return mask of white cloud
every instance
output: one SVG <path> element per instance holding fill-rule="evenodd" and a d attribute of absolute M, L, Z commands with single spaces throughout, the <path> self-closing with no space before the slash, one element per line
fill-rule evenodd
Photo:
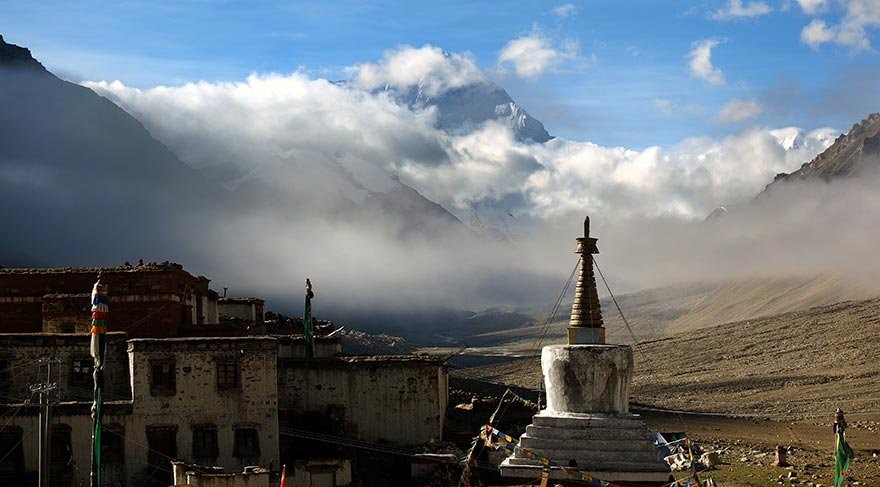
<path fill-rule="evenodd" d="M 772 9 L 769 5 L 762 1 L 751 1 L 744 5 L 743 0 L 728 0 L 727 6 L 712 13 L 711 17 L 716 20 L 729 20 L 741 18 L 753 18 L 762 16 L 771 13 Z"/>
<path fill-rule="evenodd" d="M 845 9 L 846 13 L 838 23 L 829 25 L 823 19 L 814 19 L 801 30 L 801 41 L 813 48 L 817 49 L 823 44 L 832 42 L 836 44 L 850 48 L 854 51 L 871 50 L 870 30 L 880 27 L 880 1 L 874 0 L 839 0 Z M 824 2 L 808 2 L 806 7 L 801 4 L 805 11 L 809 9 L 819 9 L 825 5 Z"/>
<path fill-rule="evenodd" d="M 414 110 L 400 105 L 384 92 L 372 91 L 372 83 L 341 85 L 295 73 L 288 75 L 254 75 L 235 83 L 192 83 L 177 87 L 132 88 L 115 81 L 84 84 L 114 101 L 141 120 L 152 133 L 194 167 L 208 169 L 232 165 L 252 181 L 257 179 L 279 191 L 331 193 L 345 189 L 328 186 L 313 162 L 342 152 L 385 174 L 393 174 L 464 219 L 474 208 L 546 219 L 574 212 L 600 211 L 609 216 L 701 218 L 713 207 L 752 198 L 776 173 L 794 170 L 824 147 L 829 140 L 811 141 L 786 150 L 772 133 L 755 130 L 720 138 L 692 137 L 672 146 L 636 150 L 558 138 L 544 144 L 518 143 L 508 125 L 490 122 L 467 134 L 451 135 L 435 128 L 434 109 Z M 672 100 L 656 100 L 657 109 L 678 110 Z M 437 79 L 438 86 L 455 85 L 459 73 L 448 73 L 452 80 Z"/>
<path fill-rule="evenodd" d="M 808 14 L 812 15 L 818 13 L 827 9 L 828 5 L 828 0 L 797 0 L 798 3 L 803 11 Z"/>
<path fill-rule="evenodd" d="M 714 39 L 705 39 L 692 43 L 692 49 L 688 55 L 689 62 L 688 64 L 691 75 L 714 85 L 719 85 L 724 83 L 724 77 L 723 72 L 712 64 L 712 49 L 724 42 L 724 40 L 712 38 Z"/>
<path fill-rule="evenodd" d="M 754 100 L 747 100 L 733 99 L 722 108 L 717 115 L 717 120 L 726 123 L 738 123 L 759 116 L 763 111 L 762 107 Z"/>
<path fill-rule="evenodd" d="M 506 64 L 512 64 L 518 76 L 524 78 L 534 78 L 555 67 L 563 61 L 576 58 L 579 50 L 579 45 L 575 42 L 567 42 L 557 47 L 547 38 L 537 32 L 509 41 L 499 53 L 498 62 L 499 68 Z"/>
<path fill-rule="evenodd" d="M 576 6 L 570 3 L 566 3 L 557 6 L 552 9 L 552 12 L 556 15 L 560 17 L 567 17 L 576 14 L 578 10 Z"/>
<path fill-rule="evenodd" d="M 426 94 L 434 96 L 447 90 L 484 80 L 483 75 L 470 53 L 458 54 L 448 54 L 434 46 L 426 45 L 420 48 L 405 46 L 386 52 L 381 62 L 358 64 L 348 69 L 353 81 L 358 85 L 366 89 L 375 89 L 387 85 L 398 88 L 419 85 Z"/>
<path fill-rule="evenodd" d="M 545 219 L 585 211 L 597 211 L 616 217 L 671 217 L 689 219 L 703 218 L 710 209 L 720 204 L 740 203 L 753 197 L 779 172 L 791 171 L 823 149 L 826 141 L 812 141 L 787 152 L 769 132 L 751 131 L 719 139 L 700 137 L 687 139 L 672 147 L 652 147 L 642 150 L 600 146 L 592 143 L 557 139 L 542 145 L 518 145 L 504 127 L 488 125 L 482 130 L 454 141 L 456 155 L 448 165 L 425 165 L 410 163 L 400 168 L 400 173 L 419 188 L 430 188 L 434 195 L 448 195 L 444 203 L 451 208 L 486 207 L 485 202 L 509 199 L 514 194 L 525 203 L 517 211 Z"/>
<path fill-rule="evenodd" d="M 824 43 L 830 42 L 835 36 L 835 32 L 829 29 L 825 21 L 818 19 L 814 19 L 811 23 L 804 27 L 801 32 L 801 41 L 813 48 L 816 49 Z"/>

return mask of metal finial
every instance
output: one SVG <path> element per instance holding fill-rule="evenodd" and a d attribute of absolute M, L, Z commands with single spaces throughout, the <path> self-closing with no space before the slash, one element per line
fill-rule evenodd
<path fill-rule="evenodd" d="M 589 238 L 590 230 L 590 220 L 589 216 L 586 216 L 584 222 L 584 236 L 585 238 Z"/>

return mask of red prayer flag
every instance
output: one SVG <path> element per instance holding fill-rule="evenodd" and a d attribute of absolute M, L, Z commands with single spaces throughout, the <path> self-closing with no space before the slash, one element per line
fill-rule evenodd
<path fill-rule="evenodd" d="M 286 478 L 286 465 L 283 465 L 282 468 L 281 474 L 280 485 L 279 487 L 287 487 Z"/>

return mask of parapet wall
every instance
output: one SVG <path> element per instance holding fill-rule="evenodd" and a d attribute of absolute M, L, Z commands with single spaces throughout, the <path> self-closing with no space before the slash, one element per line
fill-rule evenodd
<path fill-rule="evenodd" d="M 434 439 L 442 439 L 448 395 L 448 373 L 442 361 L 413 357 L 340 357 L 310 360 L 286 359 L 279 360 L 279 409 L 294 416 L 312 412 L 324 413 L 330 408 L 335 408 L 337 412 L 344 412 L 345 429 L 358 439 L 377 442 L 385 441 L 402 445 L 422 444 Z"/>

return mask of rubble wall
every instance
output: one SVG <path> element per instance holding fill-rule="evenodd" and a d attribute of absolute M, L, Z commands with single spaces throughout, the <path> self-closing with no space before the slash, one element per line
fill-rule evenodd
<path fill-rule="evenodd" d="M 408 445 L 422 444 L 434 439 L 442 439 L 448 395 L 448 375 L 445 365 L 441 361 L 408 357 L 339 357 L 311 360 L 286 359 L 279 362 L 279 408 L 294 416 L 311 412 L 326 413 L 331 407 L 338 412 L 344 411 L 344 427 L 338 428 L 361 440 Z"/>

